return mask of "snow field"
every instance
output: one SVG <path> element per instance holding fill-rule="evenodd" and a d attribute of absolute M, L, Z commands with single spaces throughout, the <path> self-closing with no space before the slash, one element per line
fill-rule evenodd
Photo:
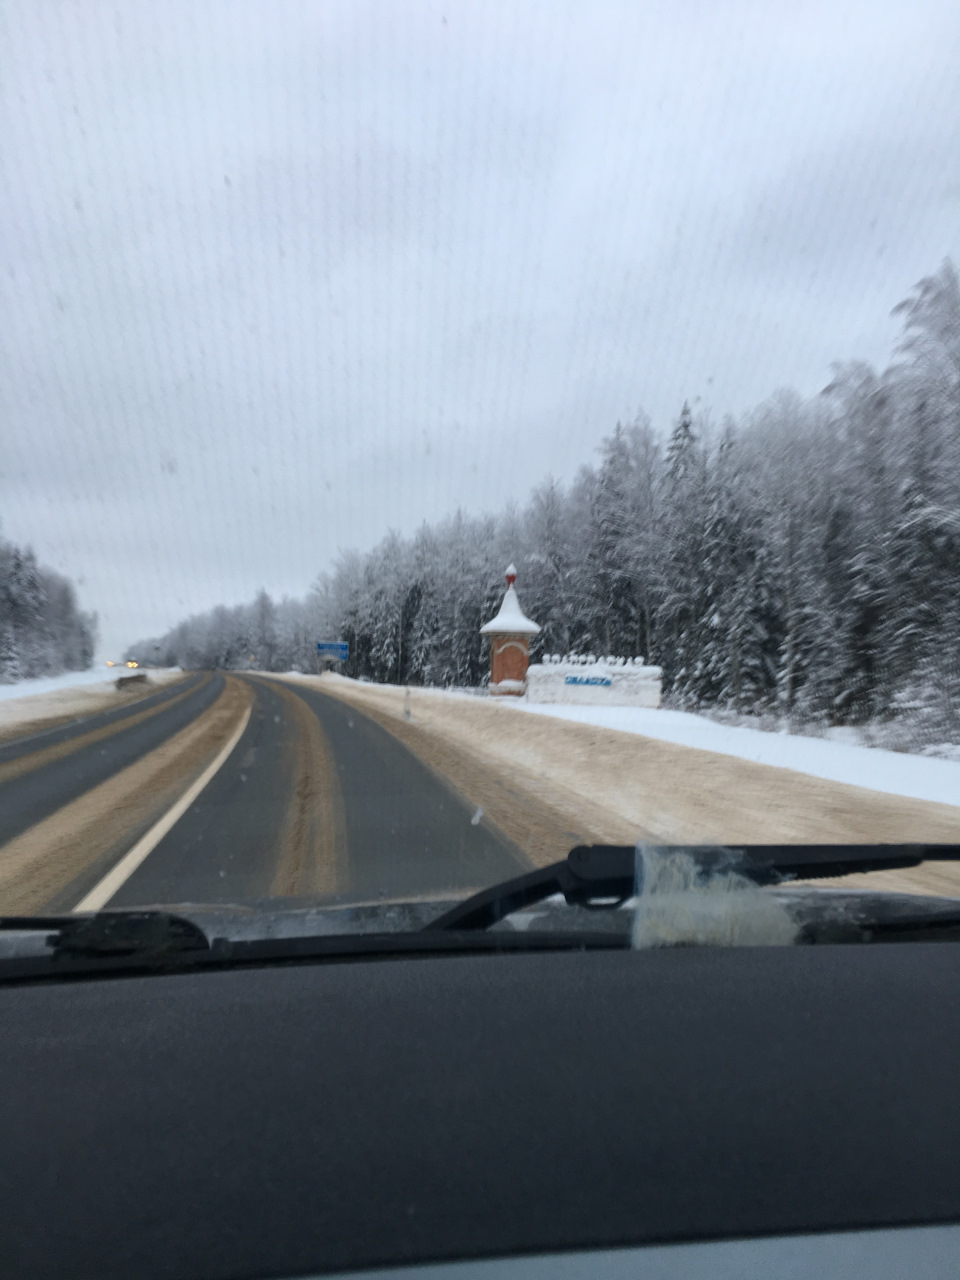
<path fill-rule="evenodd" d="M 735 757 L 755 763 L 796 771 L 826 780 L 924 801 L 960 806 L 960 762 L 938 759 L 790 734 L 723 725 L 693 713 L 625 707 L 576 706 L 556 704 L 533 704 L 519 697 L 510 704 L 528 713 L 555 717 Z"/>

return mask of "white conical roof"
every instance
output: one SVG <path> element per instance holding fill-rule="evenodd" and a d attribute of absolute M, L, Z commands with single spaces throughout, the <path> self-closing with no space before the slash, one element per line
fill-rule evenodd
<path fill-rule="evenodd" d="M 513 583 L 516 576 L 516 568 L 511 564 L 506 573 L 508 586 L 498 614 L 480 629 L 481 635 L 497 634 L 536 635 L 542 628 L 525 616 L 520 605 Z"/>

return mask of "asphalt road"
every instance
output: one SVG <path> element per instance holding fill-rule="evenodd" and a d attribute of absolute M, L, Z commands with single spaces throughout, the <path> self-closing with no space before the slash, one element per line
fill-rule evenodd
<path fill-rule="evenodd" d="M 321 890 L 356 901 L 471 890 L 530 869 L 520 852 L 480 821 L 462 799 L 383 727 L 335 698 L 301 687 L 250 677 L 256 700 L 247 730 L 234 752 L 204 792 L 111 901 L 111 907 L 163 902 L 232 902 L 271 896 L 306 896 Z M 319 801 L 297 789 L 306 771 L 309 781 L 324 784 Z M 283 861 L 298 861 L 302 875 L 283 884 Z M 298 813 L 316 808 L 303 834 L 291 830 Z"/>
<path fill-rule="evenodd" d="M 204 682 L 208 677 L 200 672 L 143 697 L 132 696 L 128 693 L 120 696 L 132 699 L 106 711 L 91 715 L 74 717 L 64 723 L 5 741 L 0 744 L 0 765 L 32 755 L 41 750 L 83 736 L 92 730 L 111 725 L 119 725 L 149 708 L 161 705 Z M 137 686 L 128 686 L 135 691 Z"/>
<path fill-rule="evenodd" d="M 466 892 L 530 868 L 522 852 L 483 820 L 457 792 L 382 726 L 336 698 L 302 686 L 233 673 L 225 679 L 238 697 L 238 680 L 252 705 L 248 726 L 226 762 L 110 901 L 111 907 L 153 904 L 243 902 L 253 899 L 326 895 L 354 901 Z M 224 675 L 204 673 L 124 707 L 6 744 L 0 750 L 0 867 L 39 823 L 166 743 L 187 726 L 208 716 L 225 691 Z M 75 868 L 46 906 L 63 910 L 79 882 Z M 106 873 L 100 857 L 86 875 L 91 882 Z"/>
<path fill-rule="evenodd" d="M 0 858 L 2 845 L 62 806 L 79 797 L 125 767 L 139 760 L 208 709 L 223 690 L 223 676 L 205 674 L 190 678 L 133 704 L 76 721 L 68 726 L 5 743 L 0 752 Z"/>

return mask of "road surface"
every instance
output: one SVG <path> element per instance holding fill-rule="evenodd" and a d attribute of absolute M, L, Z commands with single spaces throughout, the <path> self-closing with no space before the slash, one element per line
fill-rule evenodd
<path fill-rule="evenodd" d="M 221 676 L 198 675 L 137 702 L 63 726 L 0 744 L 0 847 L 60 806 L 78 797 L 158 746 L 212 705 L 225 684 Z"/>
<path fill-rule="evenodd" d="M 156 904 L 240 902 L 274 896 L 334 895 L 359 900 L 466 892 L 530 868 L 521 850 L 480 816 L 469 800 L 379 723 L 340 700 L 314 690 L 249 675 L 196 674 L 137 703 L 0 745 L 0 912 L 32 914 L 76 909 L 119 866 L 139 840 L 151 845 L 148 853 L 108 898 L 110 907 Z M 240 739 L 201 791 L 158 841 L 150 833 L 210 764 L 230 734 L 245 723 Z"/>
<path fill-rule="evenodd" d="M 160 904 L 240 903 L 277 897 L 354 900 L 460 895 L 560 858 L 579 843 L 727 843 L 960 841 L 960 807 L 904 799 L 735 758 L 522 712 L 495 699 L 451 698 L 430 690 L 389 689 L 331 678 L 280 679 L 240 673 L 198 673 L 131 701 L 118 691 L 116 707 L 0 744 L 0 915 L 17 915 Z M 960 866 L 930 863 L 918 869 L 845 879 L 844 886 L 960 895 Z"/>

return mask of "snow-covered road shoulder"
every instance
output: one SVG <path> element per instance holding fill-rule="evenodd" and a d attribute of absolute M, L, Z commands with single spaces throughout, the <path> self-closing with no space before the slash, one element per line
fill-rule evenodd
<path fill-rule="evenodd" d="M 656 709 L 535 704 L 516 698 L 512 704 L 528 713 L 552 717 L 659 740 L 797 772 L 827 780 L 912 799 L 960 806 L 960 763 L 863 746 L 848 745 L 810 737 L 723 725 L 693 713 Z"/>

